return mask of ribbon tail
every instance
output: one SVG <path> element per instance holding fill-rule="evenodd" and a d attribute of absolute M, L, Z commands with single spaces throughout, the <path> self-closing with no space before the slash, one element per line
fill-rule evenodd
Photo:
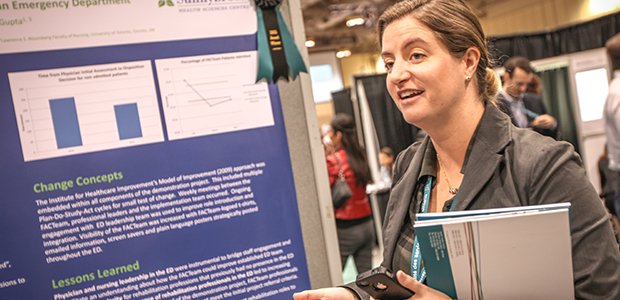
<path fill-rule="evenodd" d="M 269 84 L 272 82 L 273 68 L 271 56 L 264 23 L 261 8 L 257 7 L 256 9 L 257 13 L 258 26 L 257 27 L 257 39 L 258 61 L 258 67 L 256 83 L 265 78 Z"/>
<path fill-rule="evenodd" d="M 288 82 L 289 72 L 289 68 L 285 54 L 286 50 L 282 41 L 280 27 L 277 16 L 277 7 L 262 8 L 263 19 L 268 39 L 271 58 L 271 60 L 273 67 L 273 78 L 275 82 L 282 78 Z"/>
<path fill-rule="evenodd" d="M 307 73 L 306 65 L 305 64 L 290 32 L 278 8 L 276 10 L 278 22 L 280 26 L 280 32 L 282 37 L 282 41 L 284 46 L 286 59 L 290 68 L 293 79 L 294 81 L 299 73 L 299 72 L 303 72 Z"/>

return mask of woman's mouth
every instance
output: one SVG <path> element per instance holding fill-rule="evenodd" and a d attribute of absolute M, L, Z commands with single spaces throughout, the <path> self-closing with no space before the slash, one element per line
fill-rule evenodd
<path fill-rule="evenodd" d="M 399 93 L 399 98 L 400 96 L 401 100 L 408 99 L 414 97 L 423 93 L 425 91 L 419 90 L 409 90 Z"/>

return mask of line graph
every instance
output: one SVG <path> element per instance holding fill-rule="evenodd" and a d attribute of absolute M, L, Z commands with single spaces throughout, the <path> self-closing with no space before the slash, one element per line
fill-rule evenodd
<path fill-rule="evenodd" d="M 199 91 L 194 88 L 194 86 L 189 83 L 184 79 L 183 81 L 185 82 L 187 86 L 191 88 L 201 99 L 203 101 L 212 107 L 213 106 L 230 101 L 232 101 L 232 97 L 230 96 L 225 96 L 210 98 L 206 98 L 201 95 Z M 196 102 L 200 100 L 198 100 L 190 100 L 187 102 Z M 224 83 L 227 81 L 221 81 L 218 83 Z M 211 101 L 215 101 L 215 103 L 209 102 Z"/>
<path fill-rule="evenodd" d="M 44 159 L 139 145 L 163 141 L 164 138 L 152 68 L 149 61 L 128 62 L 9 73 L 9 80 L 24 158 L 25 161 Z"/>
<path fill-rule="evenodd" d="M 180 139 L 256 128 L 274 125 L 273 115 L 267 83 L 254 84 L 256 73 L 256 51 L 241 52 L 178 58 L 160 59 L 155 61 L 163 103 L 164 116 L 170 140 Z"/>

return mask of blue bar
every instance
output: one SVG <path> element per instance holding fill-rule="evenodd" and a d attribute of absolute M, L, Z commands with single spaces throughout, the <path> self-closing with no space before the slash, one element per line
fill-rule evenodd
<path fill-rule="evenodd" d="M 69 147 L 81 146 L 82 142 L 77 113 L 75 104 L 75 100 L 72 96 L 71 98 L 51 99 L 49 101 L 53 124 L 58 149 Z"/>
<path fill-rule="evenodd" d="M 142 137 L 142 133 L 137 105 L 136 103 L 129 103 L 131 104 L 115 105 L 114 107 L 115 113 L 119 136 L 121 140 L 126 139 Z"/>

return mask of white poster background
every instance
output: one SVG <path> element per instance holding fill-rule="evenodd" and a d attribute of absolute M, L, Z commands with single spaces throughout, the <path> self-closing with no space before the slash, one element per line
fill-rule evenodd
<path fill-rule="evenodd" d="M 255 83 L 257 52 L 253 51 L 155 60 L 163 102 L 162 104 L 170 140 L 228 132 L 274 125 L 274 121 L 267 83 L 263 81 Z"/>
<path fill-rule="evenodd" d="M 64 49 L 126 44 L 245 35 L 256 33 L 257 24 L 256 15 L 253 1 L 245 0 L 168 0 L 173 6 L 165 4 L 160 7 L 160 0 L 77 0 L 40 2 L 36 1 L 5 1 L 0 1 L 0 54 L 9 53 Z M 69 18 L 72 22 L 62 22 Z"/>
<path fill-rule="evenodd" d="M 25 161 L 50 158 L 119 148 L 164 141 L 164 137 L 150 61 L 135 61 L 122 63 L 20 72 L 8 74 L 23 153 Z M 51 99 L 74 98 L 81 135 L 82 143 L 78 146 L 58 148 L 55 133 L 50 105 Z M 129 104 L 134 103 L 138 109 L 142 134 L 138 137 L 127 139 L 120 139 L 117 127 L 115 112 L 115 105 Z"/>

